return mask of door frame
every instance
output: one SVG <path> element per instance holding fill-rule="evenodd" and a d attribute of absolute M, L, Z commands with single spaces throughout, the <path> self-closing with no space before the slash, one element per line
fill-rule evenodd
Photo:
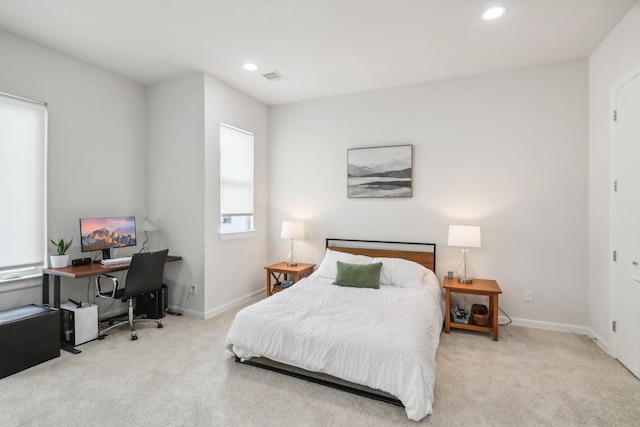
<path fill-rule="evenodd" d="M 612 329 L 612 325 L 617 316 L 615 300 L 616 296 L 615 281 L 615 268 L 616 264 L 613 260 L 613 251 L 616 250 L 614 233 L 616 216 L 614 182 L 616 180 L 615 157 L 615 151 L 617 146 L 616 127 L 616 122 L 612 119 L 617 106 L 617 94 L 618 90 L 628 83 L 636 76 L 640 73 L 640 63 L 632 67 L 610 86 L 609 117 L 609 157 L 609 207 L 610 205 L 609 214 L 609 286 L 609 321 L 607 326 L 609 333 L 609 354 L 617 359 L 616 336 Z"/>

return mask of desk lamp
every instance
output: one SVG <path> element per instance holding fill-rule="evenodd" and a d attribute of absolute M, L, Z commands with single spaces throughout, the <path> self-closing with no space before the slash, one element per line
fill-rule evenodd
<path fill-rule="evenodd" d="M 473 279 L 473 272 L 468 257 L 468 248 L 473 247 L 481 247 L 481 231 L 479 226 L 449 225 L 448 241 L 448 245 L 453 246 L 462 247 L 462 260 L 457 274 L 459 283 L 472 283 Z"/>
<path fill-rule="evenodd" d="M 298 222 L 287 221 L 283 221 L 282 226 L 281 234 L 281 238 L 286 238 L 290 239 L 290 245 L 289 260 L 287 263 L 288 266 L 297 266 L 297 263 L 294 258 L 293 251 L 293 239 L 301 239 L 305 237 L 305 230 L 304 223 Z"/>
<path fill-rule="evenodd" d="M 145 238 L 142 248 L 139 253 L 146 252 L 144 251 L 149 252 L 149 250 L 146 246 L 146 245 L 148 241 L 148 232 L 160 231 L 158 230 L 160 229 L 147 218 L 145 218 L 142 225 L 142 228 L 144 232 Z"/>

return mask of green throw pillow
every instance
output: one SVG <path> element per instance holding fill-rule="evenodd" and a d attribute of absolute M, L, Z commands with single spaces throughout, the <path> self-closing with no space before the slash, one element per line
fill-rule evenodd
<path fill-rule="evenodd" d="M 362 264 L 350 264 L 337 261 L 337 274 L 334 284 L 342 286 L 379 289 L 379 279 L 382 266 L 382 263 Z"/>

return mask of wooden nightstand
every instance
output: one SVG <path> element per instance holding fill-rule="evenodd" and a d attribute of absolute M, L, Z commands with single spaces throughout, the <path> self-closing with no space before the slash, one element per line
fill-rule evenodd
<path fill-rule="evenodd" d="M 282 262 L 280 263 L 265 267 L 266 271 L 266 288 L 267 296 L 270 296 L 274 293 L 286 289 L 280 285 L 281 281 L 280 278 L 283 273 L 285 276 L 284 281 L 287 275 L 291 275 L 294 283 L 303 278 L 313 273 L 315 264 L 311 264 L 299 263 L 295 266 L 288 266 L 286 262 Z M 271 278 L 275 279 L 275 284 L 272 285 Z"/>
<path fill-rule="evenodd" d="M 443 286 L 446 292 L 445 333 L 449 333 L 451 328 L 455 328 L 492 333 L 494 341 L 498 341 L 498 318 L 499 314 L 498 307 L 498 295 L 503 292 L 495 280 L 477 279 L 473 279 L 473 282 L 469 284 L 464 284 L 457 281 L 457 277 L 451 279 L 444 277 Z M 470 319 L 469 324 L 457 323 L 452 321 L 451 306 L 451 300 L 450 296 L 451 292 L 489 296 L 489 308 L 490 322 L 487 326 L 474 325 Z"/>

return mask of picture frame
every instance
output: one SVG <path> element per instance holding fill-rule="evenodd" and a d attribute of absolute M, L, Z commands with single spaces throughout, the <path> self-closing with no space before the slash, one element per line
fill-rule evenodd
<path fill-rule="evenodd" d="M 395 146 L 386 146 L 348 149 L 347 156 L 347 194 L 349 198 L 387 198 L 412 197 L 412 145 L 397 145 Z"/>

